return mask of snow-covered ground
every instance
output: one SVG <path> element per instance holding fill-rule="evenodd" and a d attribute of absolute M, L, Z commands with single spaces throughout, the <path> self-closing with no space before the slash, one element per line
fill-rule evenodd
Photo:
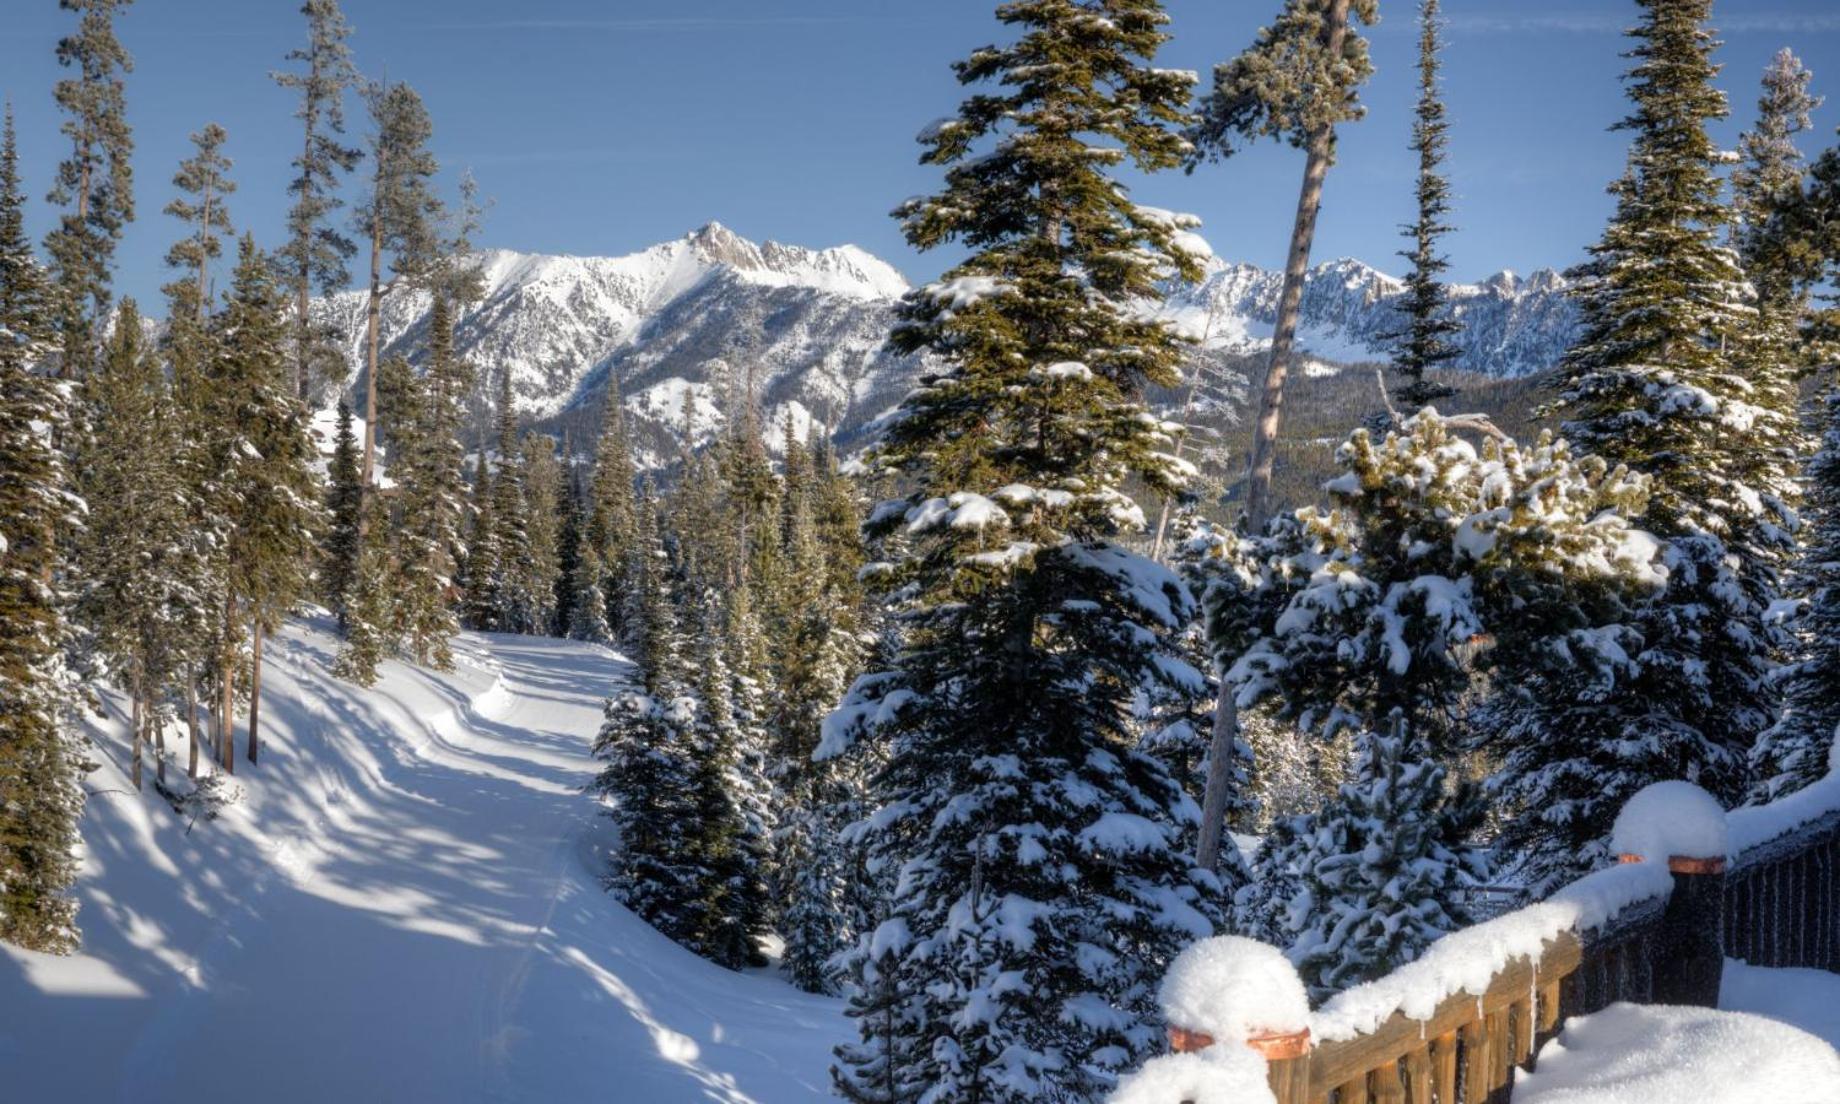
<path fill-rule="evenodd" d="M 1536 1072 L 1519 1074 L 1515 1093 L 1517 1104 L 1704 1104 L 1832 1104 L 1840 1094 L 1840 975 L 1812 969 L 1767 969 L 1727 959 L 1721 989 L 1720 1010 L 1616 1004 L 1597 1014 L 1568 1021 L 1562 1034 L 1541 1051 Z"/>
<path fill-rule="evenodd" d="M 99 722 L 81 889 L 84 953 L 64 959 L 0 949 L 0 1097 L 25 1101 L 504 1101 L 783 1102 L 825 1098 L 830 1047 L 849 1033 L 839 1002 L 805 996 L 769 974 L 734 975 L 683 952 L 617 905 L 598 885 L 607 831 L 580 787 L 594 769 L 587 753 L 605 695 L 626 673 L 626 662 L 603 648 L 552 639 L 466 635 L 453 674 L 437 675 L 389 662 L 377 687 L 359 690 L 327 674 L 337 643 L 317 621 L 288 627 L 266 653 L 261 766 L 238 766 L 243 798 L 217 821 L 188 828 L 151 790 L 137 797 L 126 783 L 120 717 Z"/>

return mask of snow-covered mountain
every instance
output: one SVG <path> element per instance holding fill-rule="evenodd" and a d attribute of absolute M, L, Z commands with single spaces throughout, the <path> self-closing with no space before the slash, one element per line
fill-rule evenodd
<path fill-rule="evenodd" d="M 722 385 L 751 372 L 765 411 L 776 427 L 789 413 L 802 433 L 813 420 L 846 434 L 888 409 L 906 389 L 916 366 L 885 347 L 894 305 L 909 285 L 891 265 L 852 245 L 820 250 L 769 242 L 756 244 L 713 222 L 683 237 L 628 256 L 608 258 L 522 254 L 498 249 L 483 254 L 486 294 L 457 324 L 458 349 L 477 367 L 479 408 L 487 407 L 502 374 L 509 372 L 515 402 L 528 418 L 584 431 L 611 377 L 629 409 L 661 448 L 690 419 L 698 436 L 720 423 Z M 1500 376 L 1526 375 L 1554 364 L 1578 325 L 1561 276 L 1545 270 L 1523 280 L 1506 271 L 1479 284 L 1453 287 L 1454 309 L 1466 325 L 1459 368 Z M 1398 324 L 1393 305 L 1401 282 L 1355 260 L 1318 265 L 1306 285 L 1301 345 L 1313 358 L 1336 363 L 1385 357 L 1385 334 Z M 1268 342 L 1282 276 L 1250 265 L 1214 262 L 1201 284 L 1176 290 L 1166 310 L 1188 330 L 1218 347 L 1250 352 Z M 419 359 L 425 347 L 427 295 L 403 292 L 386 299 L 382 333 L 385 349 Z M 353 290 L 317 303 L 316 312 L 348 337 L 351 364 L 361 364 L 364 294 Z"/>
<path fill-rule="evenodd" d="M 611 374 L 630 409 L 655 423 L 681 424 L 687 394 L 705 431 L 715 410 L 714 391 L 726 375 L 750 370 L 775 422 L 789 408 L 800 421 L 816 418 L 833 427 L 861 421 L 863 403 L 881 391 L 900 388 L 909 372 L 882 350 L 894 303 L 909 287 L 896 269 L 852 245 L 822 250 L 747 240 L 713 222 L 683 237 L 628 256 L 610 258 L 536 255 L 497 250 L 484 253 L 485 295 L 457 324 L 457 348 L 475 367 L 481 404 L 494 394 L 501 374 L 509 372 L 515 403 L 530 418 L 547 419 L 584 404 L 596 406 Z M 386 297 L 381 335 L 386 354 L 424 355 L 429 297 L 421 292 Z M 347 338 L 354 386 L 362 360 L 365 293 L 351 290 L 316 303 L 315 312 Z"/>
<path fill-rule="evenodd" d="M 1567 280 L 1545 268 L 1523 278 L 1506 270 L 1476 284 L 1455 284 L 1449 288 L 1453 313 L 1465 328 L 1453 340 L 1462 352 L 1451 367 L 1497 377 L 1521 377 L 1553 367 L 1577 333 L 1577 310 L 1566 296 Z M 1387 335 L 1401 325 L 1396 305 L 1404 283 L 1357 260 L 1342 259 L 1315 266 L 1306 278 L 1299 343 L 1303 350 L 1321 360 L 1344 362 L 1384 359 L 1390 354 Z M 1248 351 L 1268 345 L 1282 288 L 1283 274 L 1244 264 L 1215 263 L 1200 284 L 1176 291 L 1167 309 L 1187 331 L 1206 338 L 1209 344 Z"/>

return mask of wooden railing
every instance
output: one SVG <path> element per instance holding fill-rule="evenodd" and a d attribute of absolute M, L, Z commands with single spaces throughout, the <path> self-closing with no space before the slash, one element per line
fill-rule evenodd
<path fill-rule="evenodd" d="M 1812 967 L 1840 971 L 1840 810 L 1740 852 L 1726 869 L 1726 856 L 1670 860 L 1672 889 L 1657 878 L 1652 898 L 1634 902 L 1594 928 L 1563 930 L 1545 941 L 1538 954 L 1514 958 L 1495 973 L 1481 994 L 1463 990 L 1445 998 L 1428 1017 L 1414 1018 L 1397 1011 L 1377 1027 L 1348 1038 L 1320 1040 L 1300 1055 L 1268 1060 L 1269 1083 L 1279 1104 L 1508 1104 L 1517 1067 L 1530 1068 L 1539 1050 L 1570 1017 L 1594 1013 L 1615 1002 L 1716 1005 L 1723 959 L 1728 956 L 1764 966 Z"/>
<path fill-rule="evenodd" d="M 1840 840 L 1840 813 L 1822 818 L 1788 836 L 1764 844 L 1738 857 L 1726 877 L 1722 916 L 1726 954 L 1756 966 L 1818 968 L 1840 973 Z"/>
<path fill-rule="evenodd" d="M 1567 1017 L 1596 1011 L 1616 1001 L 1648 1002 L 1653 990 L 1653 955 L 1663 909 L 1649 906 L 1601 931 L 1563 933 L 1548 942 L 1538 957 L 1518 957 L 1497 973 L 1481 995 L 1462 991 L 1445 999 L 1430 1016 L 1419 1020 L 1397 1012 L 1377 1029 L 1352 1039 L 1320 1043 L 1302 1058 L 1270 1063 L 1271 1083 L 1279 1104 L 1498 1104 L 1509 1099 L 1514 1068 L 1526 1066 Z"/>

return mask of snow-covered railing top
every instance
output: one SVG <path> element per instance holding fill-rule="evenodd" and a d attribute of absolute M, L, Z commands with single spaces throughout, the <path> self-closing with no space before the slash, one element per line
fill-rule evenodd
<path fill-rule="evenodd" d="M 1299 1011 L 1300 984 L 1279 951 L 1236 937 L 1211 940 L 1190 949 L 1173 964 L 1162 994 L 1175 1054 L 1154 1060 L 1120 1087 L 1113 1104 L 1304 1103 L 1333 1098 L 1339 1104 L 1420 1099 L 1460 1104 L 1507 1098 L 1514 1074 L 1566 1017 L 1594 1011 L 1615 1000 L 1714 1003 L 1723 956 L 1748 949 L 1773 965 L 1840 965 L 1840 941 L 1820 942 L 1800 931 L 1814 915 L 1840 917 L 1829 872 L 1840 869 L 1840 757 L 1838 752 L 1827 779 L 1768 805 L 1726 813 L 1704 792 L 1686 783 L 1658 783 L 1631 798 L 1612 836 L 1623 863 L 1585 876 L 1545 900 L 1443 937 L 1418 959 L 1377 980 L 1346 990 L 1306 1016 Z"/>

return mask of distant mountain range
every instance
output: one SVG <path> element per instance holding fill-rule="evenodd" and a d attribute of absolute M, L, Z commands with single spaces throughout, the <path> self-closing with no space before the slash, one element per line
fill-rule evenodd
<path fill-rule="evenodd" d="M 483 253 L 486 293 L 457 323 L 457 348 L 477 368 L 476 407 L 483 414 L 502 374 L 509 373 L 515 403 L 528 419 L 586 433 L 611 380 L 653 449 L 668 449 L 686 427 L 700 439 L 721 424 L 722 386 L 751 373 L 765 413 L 775 428 L 790 416 L 801 436 L 813 422 L 846 436 L 891 407 L 909 387 L 917 364 L 885 347 L 895 305 L 910 285 L 891 265 L 852 245 L 820 250 L 769 242 L 756 244 L 713 222 L 683 237 L 625 257 L 603 258 L 523 254 L 500 250 Z M 1479 284 L 1453 286 L 1453 310 L 1465 324 L 1457 368 L 1500 377 L 1528 375 L 1554 364 L 1577 330 L 1562 276 L 1543 270 L 1523 279 L 1505 271 Z M 1307 356 L 1334 365 L 1385 358 L 1401 282 L 1357 261 L 1339 260 L 1315 267 L 1306 286 L 1300 344 Z M 1248 353 L 1268 343 L 1282 276 L 1245 264 L 1212 263 L 1203 282 L 1174 290 L 1164 313 L 1211 346 Z M 381 331 L 386 352 L 423 356 L 429 299 L 417 292 L 387 298 Z M 352 290 L 315 303 L 315 313 L 349 337 L 351 364 L 360 365 L 365 295 Z"/>

